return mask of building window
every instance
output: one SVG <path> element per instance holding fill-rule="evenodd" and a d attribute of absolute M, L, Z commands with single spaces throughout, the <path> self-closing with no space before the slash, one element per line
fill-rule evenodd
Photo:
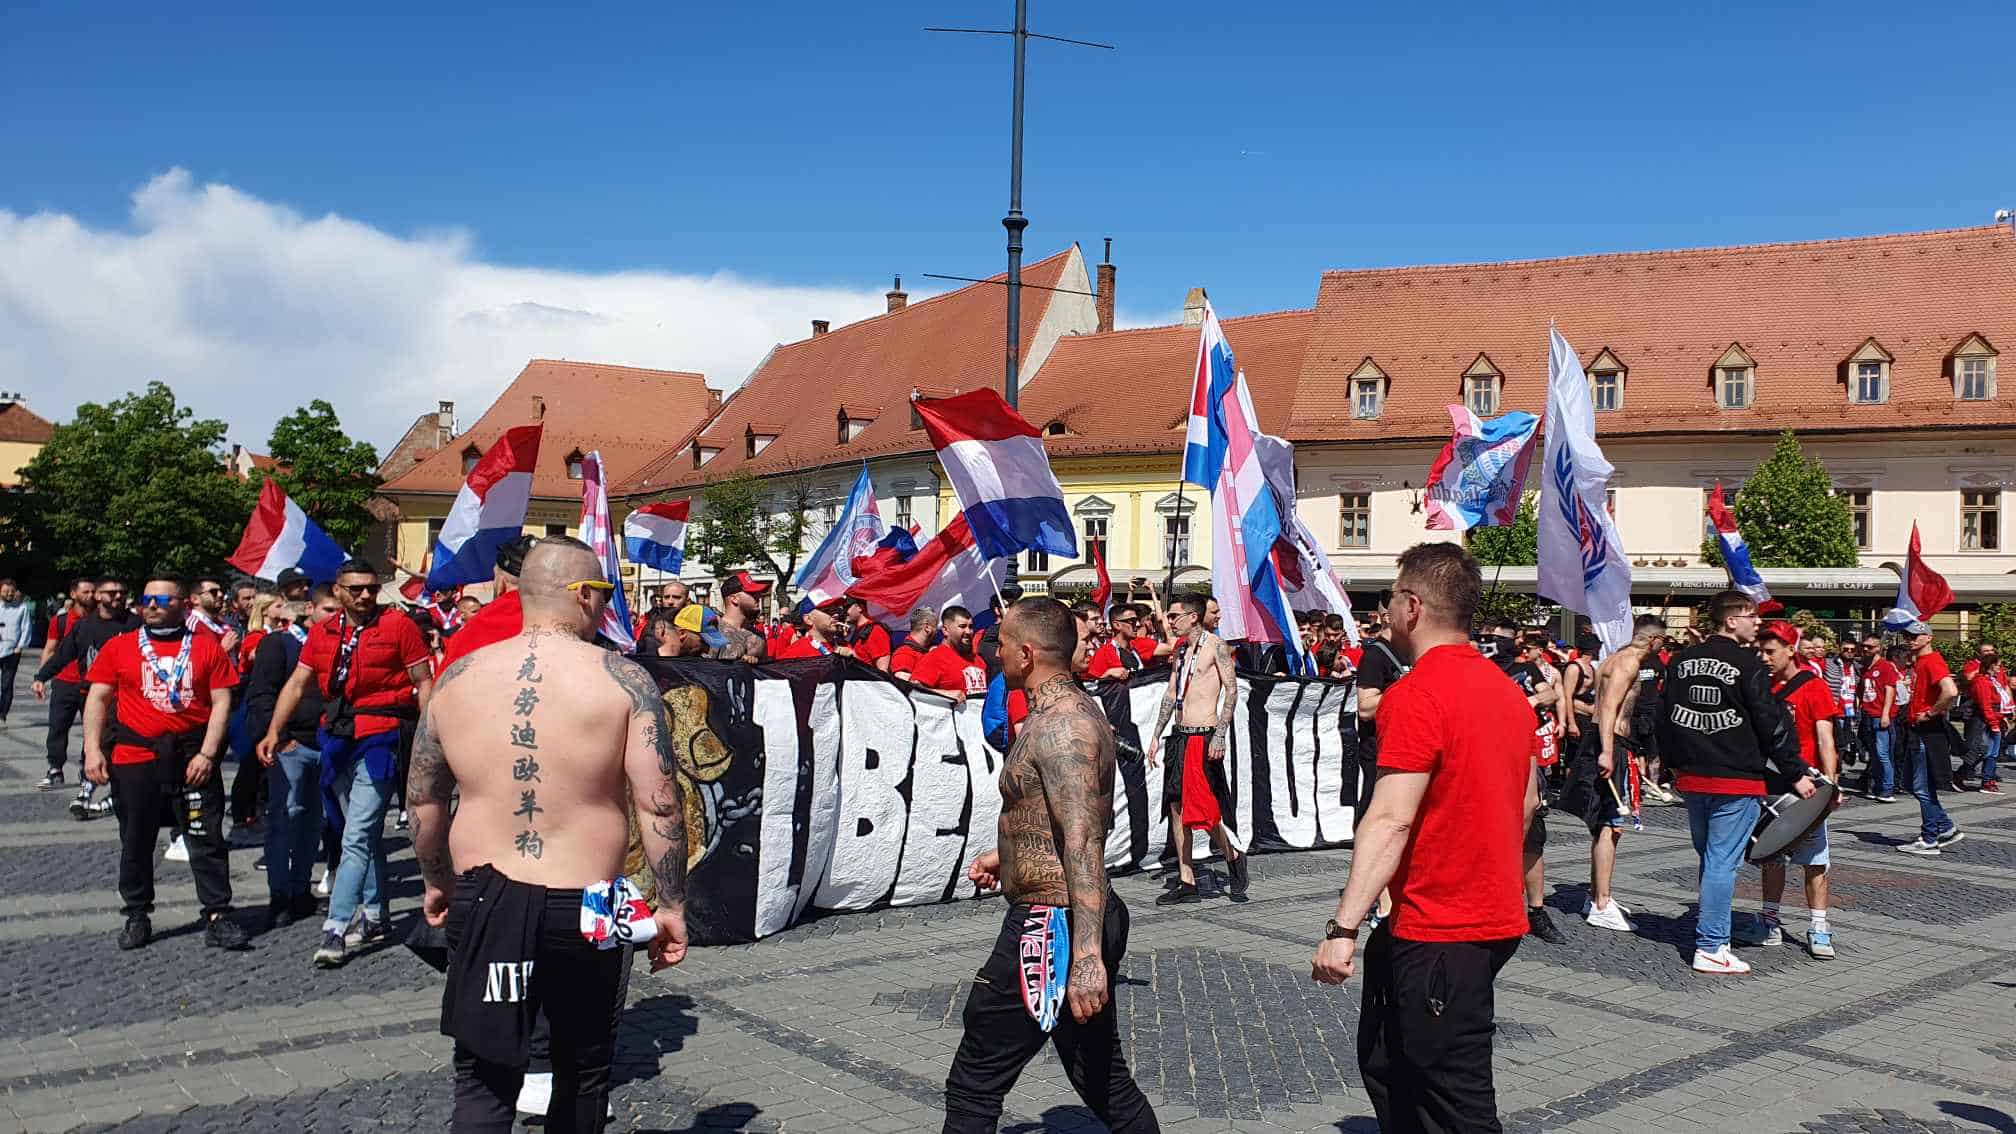
<path fill-rule="evenodd" d="M 913 496 L 903 495 L 896 498 L 895 515 L 895 525 L 902 530 L 908 531 L 914 525 L 913 508 Z"/>
<path fill-rule="evenodd" d="M 568 479 L 578 481 L 584 479 L 584 455 L 577 450 L 570 453 L 566 458 L 566 471 Z"/>
<path fill-rule="evenodd" d="M 1880 403 L 1886 400 L 1885 364 L 1879 361 L 1864 361 L 1855 363 L 1853 397 L 1854 402 L 1864 404 Z"/>
<path fill-rule="evenodd" d="M 427 521 L 427 539 L 429 553 L 438 544 L 440 535 L 445 525 L 445 518 L 435 518 Z"/>
<path fill-rule="evenodd" d="M 1999 551 L 2000 489 L 1963 490 L 1961 505 L 1961 551 Z"/>
<path fill-rule="evenodd" d="M 1597 412 L 1606 412 L 1615 411 L 1621 408 L 1622 394 L 1622 373 L 1618 371 L 1602 371 L 1591 375 L 1593 408 Z"/>
<path fill-rule="evenodd" d="M 543 535 L 547 537 L 563 537 L 568 535 L 568 525 L 563 523 L 557 524 L 548 523 L 544 527 Z"/>
<path fill-rule="evenodd" d="M 1340 494 L 1340 546 L 1348 548 L 1368 548 L 1370 544 L 1369 534 L 1370 522 L 1370 494 L 1364 492 Z"/>
<path fill-rule="evenodd" d="M 480 459 L 480 452 L 475 446 L 469 446 L 463 450 L 461 466 L 462 472 L 465 477 L 472 473 Z"/>
<path fill-rule="evenodd" d="M 1466 378 L 1466 403 L 1471 412 L 1480 417 L 1494 416 L 1498 413 L 1499 399 L 1499 378 L 1495 375 L 1473 375 Z"/>
<path fill-rule="evenodd" d="M 921 414 L 913 401 L 910 406 L 910 417 L 909 428 L 912 430 L 920 430 L 924 428 L 924 423 Z"/>
<path fill-rule="evenodd" d="M 1958 395 L 1961 400 L 1990 400 L 1993 396 L 1993 358 L 1976 356 L 1957 359 Z"/>
<path fill-rule="evenodd" d="M 1383 382 L 1377 378 L 1358 379 L 1354 382 L 1353 413 L 1355 418 L 1363 420 L 1377 419 L 1380 415 L 1382 407 Z"/>
<path fill-rule="evenodd" d="M 1752 367 L 1719 367 L 1718 374 L 1718 403 L 1722 409 L 1748 409 L 1752 399 Z"/>
<path fill-rule="evenodd" d="M 1839 489 L 1834 493 L 1848 505 L 1856 548 L 1860 550 L 1871 549 L 1870 525 L 1871 491 L 1867 489 Z"/>
<path fill-rule="evenodd" d="M 1164 567 L 1180 567 L 1188 564 L 1190 556 L 1190 516 L 1185 515 L 1169 515 L 1164 517 Z"/>
<path fill-rule="evenodd" d="M 1043 574 L 1049 572 L 1049 552 L 1039 549 L 1032 548 L 1027 551 L 1026 561 L 1028 574 Z"/>
<path fill-rule="evenodd" d="M 1083 543 L 1086 549 L 1086 558 L 1090 559 L 1091 549 L 1095 545 L 1099 547 L 1103 559 L 1105 552 L 1105 545 L 1108 534 L 1108 519 L 1104 517 L 1084 517 L 1083 522 Z"/>
<path fill-rule="evenodd" d="M 1061 420 L 1051 422 L 1046 425 L 1043 432 L 1045 436 L 1066 436 L 1068 432 L 1067 426 Z"/>

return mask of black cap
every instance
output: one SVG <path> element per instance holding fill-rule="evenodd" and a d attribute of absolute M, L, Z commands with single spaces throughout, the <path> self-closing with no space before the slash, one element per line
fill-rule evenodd
<path fill-rule="evenodd" d="M 276 581 L 277 588 L 284 590 L 292 586 L 306 584 L 310 582 L 309 576 L 297 567 L 289 567 L 279 572 Z"/>
<path fill-rule="evenodd" d="M 535 537 L 528 534 L 520 534 L 504 544 L 499 550 L 496 562 L 497 569 L 514 577 L 522 574 L 525 561 L 536 541 Z"/>

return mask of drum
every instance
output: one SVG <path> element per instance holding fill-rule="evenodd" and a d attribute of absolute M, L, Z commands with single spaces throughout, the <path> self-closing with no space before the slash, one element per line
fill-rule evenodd
<path fill-rule="evenodd" d="M 1747 860 L 1752 863 L 1761 863 L 1777 857 L 1798 843 L 1821 824 L 1831 809 L 1839 790 L 1836 784 L 1816 773 L 1812 776 L 1815 786 L 1813 795 L 1804 799 L 1790 792 L 1764 801 L 1759 821 L 1752 835 Z"/>

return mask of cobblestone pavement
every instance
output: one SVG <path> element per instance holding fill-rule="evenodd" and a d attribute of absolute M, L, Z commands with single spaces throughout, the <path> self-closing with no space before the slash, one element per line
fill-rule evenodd
<path fill-rule="evenodd" d="M 1804 910 L 1789 897 L 1785 946 L 1749 951 L 1756 976 L 1716 980 L 1689 971 L 1694 861 L 1678 811 L 1660 809 L 1624 845 L 1616 889 L 1639 925 L 1632 935 L 1591 929 L 1580 921 L 1586 838 L 1571 819 L 1551 823 L 1550 903 L 1568 944 L 1526 941 L 1498 981 L 1496 1075 L 1509 1131 L 1729 1130 L 1757 1134 L 2016 1131 L 2016 806 L 1967 794 L 1947 801 L 1970 838 L 1942 859 L 1918 860 L 1890 849 L 1915 831 L 1916 807 L 1853 802 L 1835 822 L 1837 962 L 1806 957 Z M 43 740 L 39 707 L 24 690 L 0 753 L 0 1130 L 243 1131 L 411 1131 L 446 1126 L 449 1045 L 437 1032 L 439 977 L 401 944 L 378 947 L 335 973 L 312 969 L 313 924 L 258 935 L 248 953 L 226 956 L 201 947 L 192 882 L 179 864 L 162 864 L 156 944 L 119 953 L 111 823 L 69 819 L 66 793 L 36 791 Z M 678 971 L 636 974 L 620 1036 L 612 1101 L 619 1130 L 936 1131 L 943 1078 L 958 1039 L 967 982 L 997 932 L 1001 906 L 991 901 L 819 919 L 754 946 L 697 950 Z M 1259 858 L 1250 900 L 1158 911 L 1152 876 L 1116 881 L 1134 916 L 1131 943 L 1116 990 L 1128 1054 L 1167 1131 L 1373 1131 L 1354 1059 L 1358 991 L 1311 984 L 1307 957 L 1349 865 L 1347 851 Z M 1099 1130 L 1047 1053 L 1031 1065 L 1010 1099 L 1004 1130 Z M 396 942 L 415 914 L 417 882 L 404 838 L 392 838 Z M 233 850 L 233 882 L 247 911 L 264 903 L 252 848 Z M 1754 909 L 1757 874 L 1745 872 L 1738 907 Z"/>

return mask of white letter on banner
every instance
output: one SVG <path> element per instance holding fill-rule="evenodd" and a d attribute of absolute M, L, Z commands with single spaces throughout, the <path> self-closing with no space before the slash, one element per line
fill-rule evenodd
<path fill-rule="evenodd" d="M 789 883 L 794 849 L 794 814 L 801 760 L 797 720 L 790 682 L 758 677 L 752 683 L 754 701 L 750 717 L 764 737 L 764 780 L 757 867 L 754 934 L 759 938 L 785 929 L 796 920 L 799 890 Z"/>
<path fill-rule="evenodd" d="M 1251 739 L 1250 725 L 1252 684 L 1242 679 L 1237 682 L 1237 693 L 1226 762 L 1227 781 L 1236 799 L 1232 814 L 1227 817 L 1229 839 L 1242 854 L 1251 843 L 1253 836 L 1253 769 L 1256 754 Z M 1270 742 L 1275 719 L 1269 719 Z"/>
<path fill-rule="evenodd" d="M 894 687 L 871 681 L 840 682 L 838 801 L 832 857 L 813 901 L 821 909 L 865 909 L 887 899 L 893 887 L 903 846 L 907 809 L 897 787 L 908 774 L 915 731 L 912 712 Z"/>
<path fill-rule="evenodd" d="M 1297 732 L 1313 731 L 1316 749 L 1315 774 L 1318 825 L 1321 841 L 1332 844 L 1344 842 L 1352 837 L 1352 813 L 1355 809 L 1355 792 L 1349 805 L 1343 801 L 1346 783 L 1355 783 L 1355 767 L 1347 771 L 1343 757 L 1340 724 L 1344 692 L 1340 687 L 1311 685 L 1303 697 L 1305 713 L 1313 701 L 1313 721 L 1298 725 Z"/>
<path fill-rule="evenodd" d="M 810 708 L 811 756 L 811 807 L 807 822 L 806 858 L 803 867 L 804 884 L 800 887 L 793 919 L 794 924 L 811 904 L 826 875 L 832 855 L 838 825 L 839 793 L 836 783 L 836 770 L 839 742 L 839 721 L 835 683 L 823 682 L 815 687 Z M 778 682 L 788 688 L 789 682 Z"/>
<path fill-rule="evenodd" d="M 1168 736 L 1159 738 L 1163 743 L 1156 767 L 1144 769 L 1145 793 L 1148 806 L 1147 843 L 1149 863 L 1158 860 L 1168 836 L 1168 813 L 1162 803 L 1164 778 L 1169 772 L 1172 755 L 1167 746 Z M 1152 734 L 1167 688 L 1166 683 L 1134 686 L 1129 692 L 1129 708 L 1145 750 L 1157 740 Z M 1175 757 L 1180 760 L 1181 752 L 1176 752 Z"/>
<path fill-rule="evenodd" d="M 1317 838 L 1313 745 L 1297 744 L 1290 711 L 1298 687 L 1297 683 L 1283 682 L 1276 685 L 1268 699 L 1267 714 L 1270 721 L 1283 721 L 1290 725 L 1278 742 L 1270 735 L 1268 768 L 1273 819 L 1280 838 L 1291 847 L 1305 849 L 1313 846 Z"/>
<path fill-rule="evenodd" d="M 955 895 L 962 898 L 977 895 L 977 887 L 963 876 L 965 867 L 982 853 L 996 849 L 1001 803 L 998 780 L 1003 760 L 984 740 L 981 723 L 981 704 L 970 699 L 950 711 L 953 726 L 967 759 L 967 771 L 972 800 L 967 847 L 959 867 L 961 876 Z M 920 717 L 947 703 L 929 694 L 915 697 Z"/>
<path fill-rule="evenodd" d="M 972 789 L 967 768 L 958 763 L 960 751 L 952 715 L 943 699 L 924 695 L 905 701 L 905 713 L 913 718 L 916 734 L 912 773 L 909 830 L 904 840 L 903 859 L 891 902 L 898 906 L 942 902 L 954 877 L 963 878 L 968 829 L 961 826 L 961 817 Z"/>

